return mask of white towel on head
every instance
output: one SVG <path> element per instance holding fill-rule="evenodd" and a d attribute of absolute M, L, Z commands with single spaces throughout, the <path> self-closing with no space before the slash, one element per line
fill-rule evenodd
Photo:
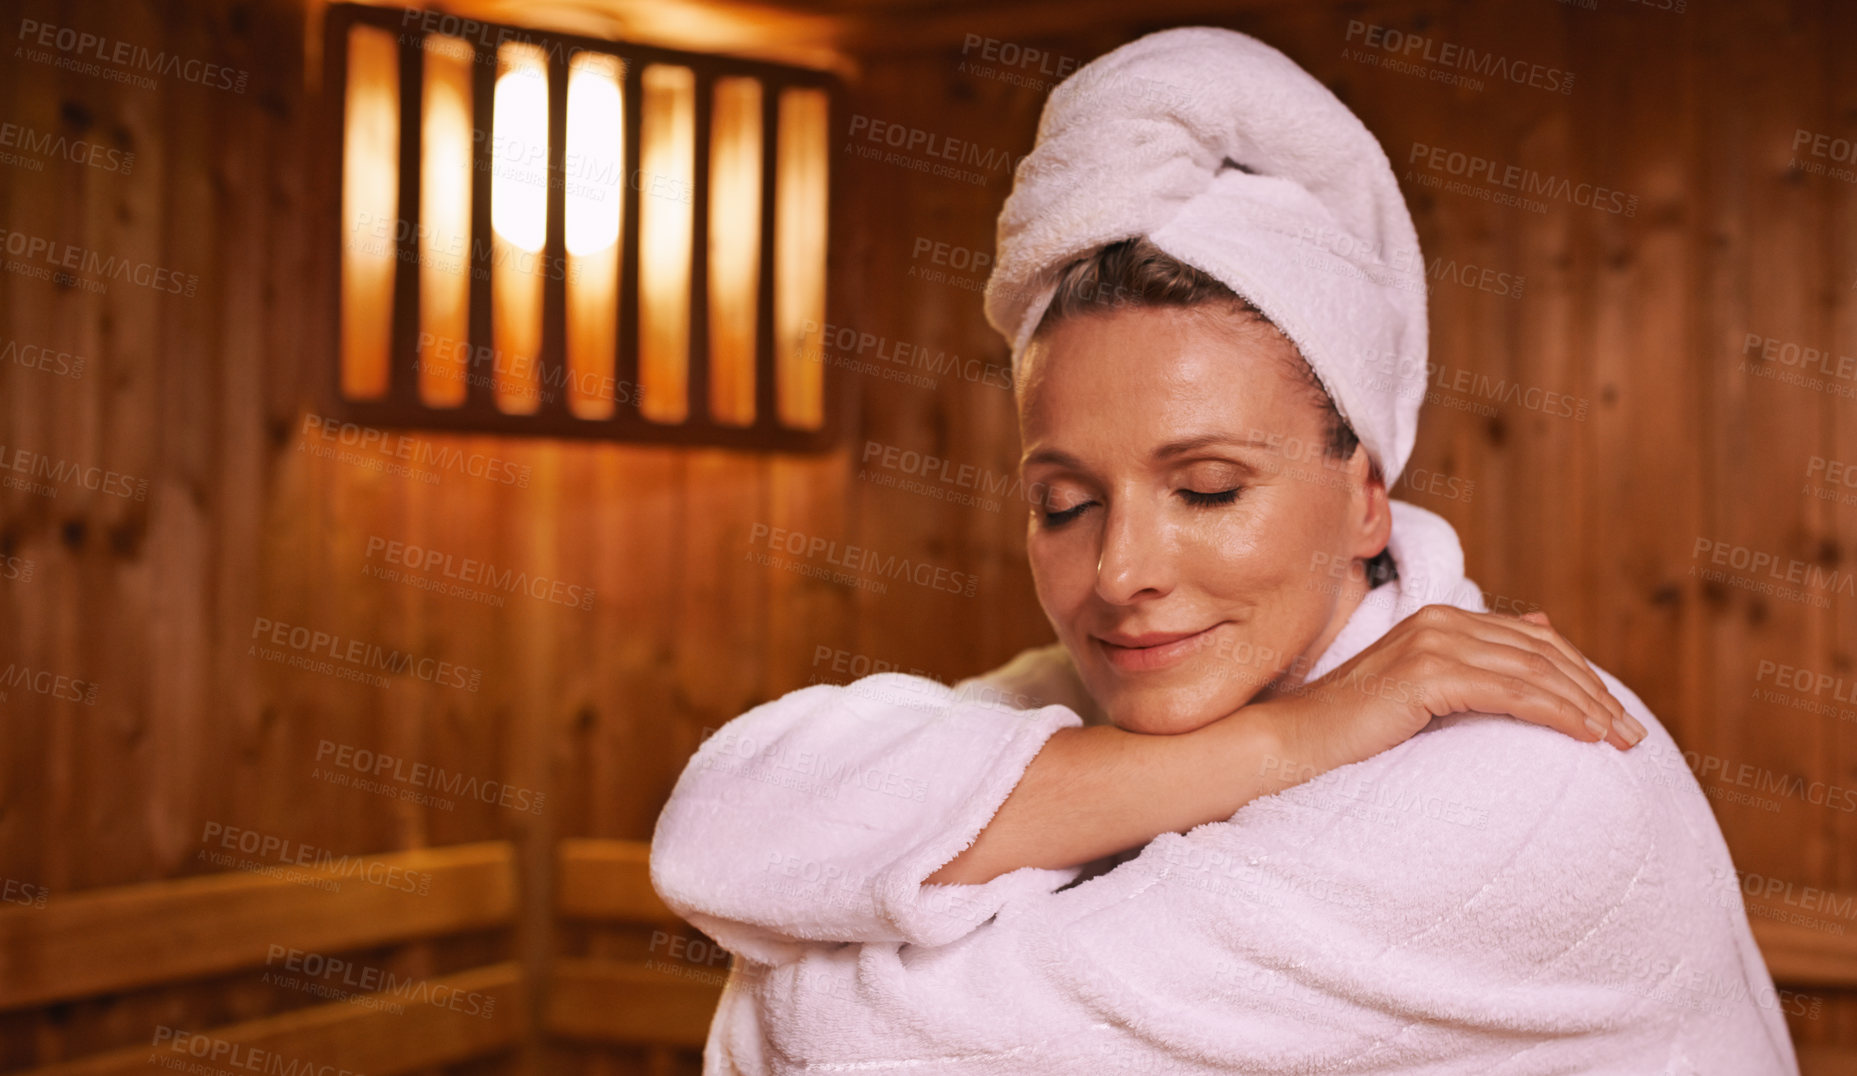
<path fill-rule="evenodd" d="M 1054 292 L 1056 275 L 1068 263 L 1110 243 L 1144 235 L 1169 255 L 1222 281 L 1263 312 L 1295 343 L 1392 486 L 1411 452 L 1425 388 L 1427 352 L 1426 290 L 1416 234 L 1389 162 L 1374 136 L 1327 88 L 1274 48 L 1234 30 L 1192 26 L 1149 34 L 1086 65 L 1052 91 L 1042 115 L 1035 147 L 1021 162 L 998 223 L 997 254 L 986 292 L 985 315 L 1011 344 L 1014 370 Z"/>

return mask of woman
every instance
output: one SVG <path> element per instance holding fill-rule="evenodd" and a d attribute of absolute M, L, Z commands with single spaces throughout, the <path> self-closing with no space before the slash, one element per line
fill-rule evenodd
<path fill-rule="evenodd" d="M 986 312 L 1012 343 L 1025 484 L 1040 491 L 1026 541 L 1037 593 L 1060 641 L 955 689 L 898 673 L 803 689 L 740 716 L 703 745 L 677 785 L 653 839 L 653 881 L 667 903 L 738 956 L 706 1049 L 706 1072 L 1795 1072 L 1794 1058 L 1712 814 L 1665 732 L 1631 691 L 1587 662 L 1544 618 L 1489 615 L 1443 519 L 1386 497 L 1412 447 L 1424 375 L 1424 299 L 1394 268 L 1417 243 L 1383 153 L 1345 107 L 1287 59 L 1242 34 L 1194 27 L 1151 35 L 1102 57 L 1055 90 L 1005 212 Z"/>

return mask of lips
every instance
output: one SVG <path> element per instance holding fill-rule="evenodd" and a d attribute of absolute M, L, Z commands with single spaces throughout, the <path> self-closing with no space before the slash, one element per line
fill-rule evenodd
<path fill-rule="evenodd" d="M 1109 633 L 1091 637 L 1112 667 L 1125 672 L 1153 671 L 1173 665 L 1195 652 L 1208 641 L 1219 625 L 1195 631 L 1177 632 Z"/>
<path fill-rule="evenodd" d="M 1124 648 L 1149 648 L 1185 639 L 1201 633 L 1204 629 L 1174 632 L 1150 632 L 1138 634 L 1108 633 L 1097 636 L 1100 640 L 1111 645 Z"/>

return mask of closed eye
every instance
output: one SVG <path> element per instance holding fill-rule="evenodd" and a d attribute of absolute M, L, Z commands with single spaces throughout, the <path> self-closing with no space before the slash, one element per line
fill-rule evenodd
<path fill-rule="evenodd" d="M 1197 507 L 1214 507 L 1233 504 L 1245 489 L 1241 486 L 1221 491 L 1206 492 L 1184 489 L 1178 491 L 1188 504 Z M 1042 512 L 1042 520 L 1045 526 L 1055 528 L 1074 520 L 1095 502 L 1085 501 L 1064 510 Z"/>
<path fill-rule="evenodd" d="M 1189 504 L 1201 507 L 1210 507 L 1234 503 L 1242 491 L 1244 487 L 1235 487 L 1227 490 L 1212 492 L 1204 492 L 1187 489 L 1178 491 Z"/>
<path fill-rule="evenodd" d="M 1075 519 L 1088 507 L 1095 502 L 1085 501 L 1061 511 L 1046 511 L 1042 513 L 1043 524 L 1048 527 L 1058 527 Z"/>

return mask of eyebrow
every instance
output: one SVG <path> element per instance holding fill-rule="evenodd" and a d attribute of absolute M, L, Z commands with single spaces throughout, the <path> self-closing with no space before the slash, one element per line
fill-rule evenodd
<path fill-rule="evenodd" d="M 1151 454 L 1155 461 L 1164 461 L 1200 449 L 1213 446 L 1268 447 L 1268 441 L 1256 436 L 1241 438 L 1221 432 L 1210 432 L 1162 444 Z M 1050 463 L 1076 470 L 1085 470 L 1083 463 L 1074 456 L 1055 448 L 1045 448 L 1026 455 L 1022 461 L 1022 466 L 1043 463 Z"/>
<path fill-rule="evenodd" d="M 1153 455 L 1156 460 L 1163 460 L 1202 448 L 1218 445 L 1244 447 L 1268 447 L 1268 441 L 1262 437 L 1254 436 L 1241 439 L 1225 433 L 1212 432 L 1167 443 L 1156 450 Z"/>

